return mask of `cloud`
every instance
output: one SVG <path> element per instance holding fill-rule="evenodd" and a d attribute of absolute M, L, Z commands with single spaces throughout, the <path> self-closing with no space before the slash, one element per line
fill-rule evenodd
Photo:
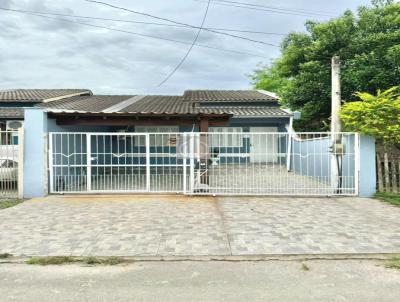
<path fill-rule="evenodd" d="M 2 7 L 7 8 L 11 8 L 11 7 L 13 4 L 13 0 L 2 0 L 1 5 Z"/>
<path fill-rule="evenodd" d="M 240 55 L 196 46 L 178 72 L 163 87 L 157 87 L 158 83 L 176 66 L 188 49 L 189 45 L 148 38 L 56 20 L 7 12 L 0 12 L 0 70 L 0 89 L 8 89 L 16 87 L 32 88 L 37 87 L 50 88 L 85 87 L 102 94 L 133 94 L 137 93 L 162 94 L 181 94 L 183 90 L 190 88 L 243 89 L 250 87 L 249 80 L 246 74 L 251 73 L 260 61 L 267 64 L 270 60 L 248 55 Z M 277 32 L 301 31 L 305 18 L 268 14 L 236 8 L 230 8 L 212 5 L 205 25 L 212 27 L 236 28 Z M 110 18 L 164 23 L 165 22 L 78 0 L 1 0 L 1 6 L 10 8 Z M 113 4 L 119 5 L 186 23 L 197 25 L 201 22 L 205 6 L 203 2 L 184 0 L 149 0 L 145 1 L 113 0 Z M 109 27 L 191 43 L 197 31 L 191 29 L 78 19 L 80 22 Z M 202 31 L 198 43 L 250 53 L 254 53 L 273 58 L 279 56 L 279 49 Z M 315 0 L 288 0 L 285 5 L 293 7 L 310 7 L 314 10 L 327 10 L 335 14 L 342 12 L 350 4 L 345 0 L 338 0 L 327 3 Z M 269 42 L 278 43 L 282 37 L 233 33 Z M 351 8 L 370 1 L 366 0 L 354 0 Z M 281 6 L 278 0 L 273 0 L 270 5 Z"/>

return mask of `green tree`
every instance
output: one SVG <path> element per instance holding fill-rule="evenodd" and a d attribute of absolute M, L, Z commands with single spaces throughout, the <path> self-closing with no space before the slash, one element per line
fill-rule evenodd
<path fill-rule="evenodd" d="M 258 89 L 262 89 L 275 92 L 279 95 L 285 91 L 286 87 L 290 82 L 285 78 L 280 76 L 278 70 L 273 67 L 264 66 L 260 66 L 262 67 L 258 69 L 251 76 L 254 83 L 254 88 Z"/>
<path fill-rule="evenodd" d="M 267 68 L 256 70 L 252 76 L 253 84 L 256 88 L 276 91 L 282 98 L 283 104 L 293 110 L 301 110 L 303 119 L 296 125 L 298 130 L 326 130 L 329 126 L 329 121 L 331 105 L 331 74 L 330 65 L 332 56 L 339 55 L 343 61 L 342 68 L 342 89 L 343 99 L 355 101 L 354 91 L 364 91 L 368 93 L 374 93 L 379 89 L 384 90 L 399 84 L 400 78 L 400 4 L 389 0 L 375 0 L 372 7 L 360 7 L 357 14 L 347 11 L 341 17 L 322 23 L 306 22 L 306 33 L 291 33 L 284 40 L 282 44 L 282 56 L 276 60 Z"/>
<path fill-rule="evenodd" d="M 376 96 L 368 93 L 356 93 L 356 95 L 361 101 L 345 103 L 341 110 L 340 115 L 346 130 L 359 132 L 364 134 L 373 136 L 385 145 L 400 145 L 400 101 L 399 88 L 395 87 L 382 92 L 379 90 Z"/>

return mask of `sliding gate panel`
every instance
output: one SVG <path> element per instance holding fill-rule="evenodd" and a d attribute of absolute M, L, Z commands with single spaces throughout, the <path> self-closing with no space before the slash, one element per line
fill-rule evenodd
<path fill-rule="evenodd" d="M 198 195 L 276 195 L 319 196 L 342 195 L 358 195 L 358 186 L 359 136 L 354 133 L 301 133 L 255 132 L 217 133 L 193 133 L 195 141 L 192 145 L 193 152 L 189 156 L 194 167 L 191 171 L 191 179 L 187 186 L 186 193 Z"/>
<path fill-rule="evenodd" d="M 149 166 L 147 163 L 149 162 L 148 135 L 144 134 L 94 133 L 50 133 L 49 139 L 50 187 L 50 193 L 85 193 L 134 192 L 147 192 L 149 189 Z"/>
<path fill-rule="evenodd" d="M 184 158 L 180 156 L 177 145 L 182 133 L 50 133 L 49 138 L 50 193 L 137 193 L 142 192 L 165 193 L 184 193 L 184 183 L 189 180 L 189 168 Z"/>

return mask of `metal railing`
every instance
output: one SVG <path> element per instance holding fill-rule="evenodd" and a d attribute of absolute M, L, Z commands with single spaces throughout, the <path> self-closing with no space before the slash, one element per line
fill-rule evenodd
<path fill-rule="evenodd" d="M 19 138 L 18 131 L 0 131 L 0 198 L 14 198 L 18 197 L 18 191 L 19 169 Z"/>
<path fill-rule="evenodd" d="M 50 133 L 50 193 L 87 193 L 128 192 L 175 193 L 207 195 L 358 195 L 358 135 L 354 133 L 299 133 L 261 132 L 197 133 Z"/>

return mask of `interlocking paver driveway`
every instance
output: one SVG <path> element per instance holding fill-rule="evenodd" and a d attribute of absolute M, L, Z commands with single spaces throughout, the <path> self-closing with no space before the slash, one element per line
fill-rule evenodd
<path fill-rule="evenodd" d="M 400 253 L 400 208 L 371 199 L 350 198 L 263 198 L 225 197 L 221 198 L 172 196 L 120 196 L 116 197 L 106 196 L 51 196 L 46 198 L 31 200 L 15 207 L 0 211 L 0 253 L 10 253 L 14 255 L 69 255 L 80 256 L 85 255 L 108 256 L 223 255 L 302 254 L 381 253 Z"/>

